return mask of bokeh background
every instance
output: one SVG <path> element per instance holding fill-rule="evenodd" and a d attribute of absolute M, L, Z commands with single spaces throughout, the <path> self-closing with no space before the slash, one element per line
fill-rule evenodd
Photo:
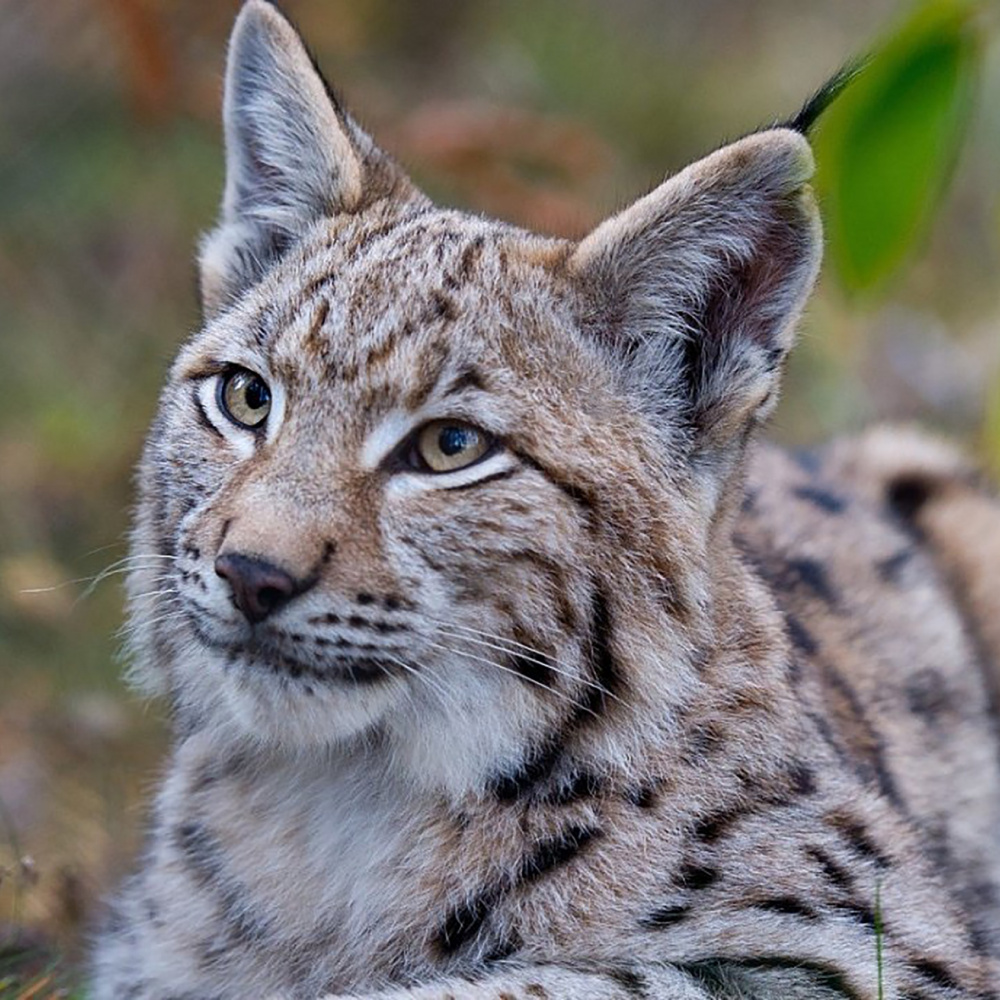
<path fill-rule="evenodd" d="M 79 988 L 78 959 L 101 894 L 125 871 L 140 841 L 144 810 L 165 744 L 162 706 L 142 704 L 123 687 L 117 653 L 122 597 L 114 563 L 125 554 L 132 471 L 166 366 L 180 340 L 198 325 L 192 252 L 198 233 L 212 222 L 222 183 L 219 108 L 225 44 L 236 0 L 0 0 L 0 995 L 39 999 Z M 575 236 L 670 173 L 724 141 L 791 114 L 848 57 L 906 35 L 916 4 L 894 0 L 479 0 L 284 0 L 328 75 L 360 118 L 433 196 L 545 231 Z M 903 143 L 892 171 L 930 155 L 935 179 L 920 191 L 922 218 L 898 238 L 892 273 L 859 283 L 836 253 L 809 311 L 772 434 L 793 445 L 822 440 L 880 419 L 917 419 L 957 437 L 995 469 L 1000 467 L 1000 37 L 996 10 L 984 3 L 974 15 L 972 53 L 962 65 L 964 96 L 949 130 Z"/>

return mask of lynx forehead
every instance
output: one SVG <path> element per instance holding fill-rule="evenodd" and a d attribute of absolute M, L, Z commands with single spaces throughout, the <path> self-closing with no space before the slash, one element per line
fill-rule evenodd
<path fill-rule="evenodd" d="M 689 167 L 576 243 L 435 207 L 329 94 L 291 25 L 265 0 L 247 0 L 232 35 L 225 88 L 226 184 L 219 222 L 200 247 L 204 327 L 179 351 L 143 454 L 129 589 L 135 678 L 171 700 L 176 735 L 141 868 L 117 898 L 94 957 L 96 1000 L 367 997 L 389 1000 L 955 1000 L 998 996 L 1000 773 L 995 728 L 1000 507 L 950 449 L 911 433 L 882 430 L 796 461 L 755 441 L 755 430 L 773 408 L 784 360 L 821 256 L 805 129 L 830 92 L 813 101 L 790 126 L 753 134 Z"/>

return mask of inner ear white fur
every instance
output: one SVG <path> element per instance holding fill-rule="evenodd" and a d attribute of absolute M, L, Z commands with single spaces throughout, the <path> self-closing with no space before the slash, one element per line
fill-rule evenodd
<path fill-rule="evenodd" d="M 780 365 L 793 339 L 794 326 L 816 277 L 822 252 L 819 218 L 807 183 L 814 166 L 807 140 L 791 130 L 777 129 L 749 136 L 698 161 L 598 227 L 580 243 L 567 264 L 584 294 L 591 299 L 594 333 L 618 358 L 625 378 L 655 411 L 693 429 L 695 450 L 724 445 L 736 437 L 749 419 L 762 416 L 773 402 Z"/>

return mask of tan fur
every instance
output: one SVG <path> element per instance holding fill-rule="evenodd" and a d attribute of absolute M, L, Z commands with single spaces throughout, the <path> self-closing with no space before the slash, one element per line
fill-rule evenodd
<path fill-rule="evenodd" d="M 829 1000 L 997 997 L 1000 774 L 991 683 L 997 669 L 995 508 L 948 452 L 897 433 L 844 443 L 798 461 L 753 441 L 774 400 L 795 323 L 816 274 L 821 246 L 805 139 L 782 128 L 747 137 L 683 171 L 576 245 L 433 206 L 326 94 L 294 31 L 264 0 L 248 0 L 233 32 L 226 95 L 227 185 L 220 220 L 201 253 L 207 323 L 179 352 L 143 455 L 129 590 L 136 680 L 170 698 L 177 732 L 139 871 L 119 894 L 95 955 L 93 997 L 141 1000 L 377 996 L 386 1000 Z M 476 462 L 435 473 L 417 446 L 440 420 L 489 444 Z M 225 392 L 236 369 L 255 374 L 270 391 L 270 409 L 254 431 L 226 415 Z"/>

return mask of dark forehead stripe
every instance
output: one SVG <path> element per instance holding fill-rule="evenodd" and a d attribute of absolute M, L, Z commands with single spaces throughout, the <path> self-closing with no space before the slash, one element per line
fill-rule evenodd
<path fill-rule="evenodd" d="M 487 380 L 481 371 L 474 366 L 468 366 L 460 371 L 442 391 L 441 395 L 445 397 L 457 394 L 468 389 L 474 389 L 482 391 L 488 391 Z"/>
<path fill-rule="evenodd" d="M 263 301 L 243 323 L 258 347 L 266 347 L 280 337 L 293 321 L 305 301 L 309 302 L 318 291 L 333 289 L 340 278 L 349 270 L 362 274 L 372 266 L 371 257 L 377 253 L 395 252 L 397 256 L 404 257 L 439 227 L 447 223 L 427 219 L 427 209 L 419 209 L 358 229 L 351 234 L 343 233 L 326 248 L 339 250 L 345 259 L 338 265 L 341 273 L 332 270 L 328 260 L 301 285 L 296 284 L 293 296 Z"/>
<path fill-rule="evenodd" d="M 447 345 L 440 341 L 435 341 L 431 347 L 421 354 L 414 375 L 415 381 L 403 400 L 405 407 L 412 412 L 420 408 L 430 397 L 446 372 L 450 358 L 450 351 Z"/>
<path fill-rule="evenodd" d="M 472 275 L 474 269 L 482 255 L 484 244 L 484 237 L 480 235 L 474 238 L 470 244 L 466 246 L 461 255 L 458 267 L 458 277 L 462 280 L 468 280 Z"/>
<path fill-rule="evenodd" d="M 321 360 L 325 360 L 329 349 L 327 343 L 322 335 L 323 329 L 329 314 L 330 304 L 326 298 L 321 298 L 316 305 L 309 329 L 303 344 L 303 348 L 307 355 L 314 356 Z"/>

